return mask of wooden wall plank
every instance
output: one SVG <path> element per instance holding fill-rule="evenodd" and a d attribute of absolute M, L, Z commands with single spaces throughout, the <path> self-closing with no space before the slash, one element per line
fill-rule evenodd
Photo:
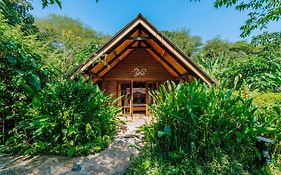
<path fill-rule="evenodd" d="M 173 80 L 175 77 L 165 69 L 164 68 L 160 63 L 155 60 L 155 58 L 146 51 L 143 49 L 136 49 L 126 57 L 118 64 L 114 67 L 110 69 L 108 73 L 107 73 L 102 77 L 105 79 L 113 79 L 124 80 L 128 79 L 141 80 Z M 136 74 L 138 68 L 140 72 L 144 72 L 144 75 L 138 74 Z"/>

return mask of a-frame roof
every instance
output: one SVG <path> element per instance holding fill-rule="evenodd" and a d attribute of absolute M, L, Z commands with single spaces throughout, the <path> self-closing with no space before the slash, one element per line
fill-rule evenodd
<path fill-rule="evenodd" d="M 170 73 L 174 76 L 174 79 L 182 79 L 190 75 L 200 79 L 208 84 L 214 83 L 214 80 L 202 70 L 189 58 L 168 39 L 158 30 L 145 18 L 140 14 L 138 16 L 122 29 L 109 41 L 101 48 L 89 57 L 87 61 L 79 66 L 72 74 L 71 78 L 80 73 L 89 74 L 93 77 L 93 81 L 96 82 L 102 79 L 102 77 L 121 61 L 129 54 L 135 50 L 136 48 L 140 48 L 144 49 L 166 69 Z"/>

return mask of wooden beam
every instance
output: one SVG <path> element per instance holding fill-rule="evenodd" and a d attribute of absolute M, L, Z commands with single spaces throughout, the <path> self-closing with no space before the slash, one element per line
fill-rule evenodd
<path fill-rule="evenodd" d="M 158 44 L 158 46 L 161 46 L 161 48 L 165 48 L 166 51 L 169 55 L 178 60 L 179 63 L 184 66 L 187 71 L 190 70 L 191 70 L 191 74 L 202 79 L 204 81 L 209 85 L 212 83 L 212 79 L 203 71 L 191 60 L 190 61 L 188 57 L 186 57 L 184 53 L 178 49 L 175 49 L 175 46 L 164 36 L 151 27 L 150 24 L 144 21 L 140 21 L 141 27 L 141 29 L 147 33 L 149 33 L 155 38 L 154 42 Z"/>
<path fill-rule="evenodd" d="M 148 97 L 149 99 L 149 95 L 148 92 L 149 94 L 148 89 L 148 83 L 146 80 L 145 84 L 146 88 L 146 116 L 148 116 L 148 111 L 149 113 L 148 109 L 149 105 Z"/>
<path fill-rule="evenodd" d="M 183 75 L 172 65 L 171 64 L 171 63 L 166 60 L 165 57 L 164 57 L 155 50 L 149 43 L 145 42 L 144 43 L 150 47 L 151 47 L 150 50 L 155 54 L 166 64 L 179 76 Z"/>
<path fill-rule="evenodd" d="M 141 41 L 138 41 L 137 47 L 140 48 L 141 46 Z"/>
<path fill-rule="evenodd" d="M 91 79 L 96 78 L 102 80 L 102 77 L 99 76 L 94 73 L 90 70 L 84 73 L 85 74 L 91 75 L 90 76 Z"/>
<path fill-rule="evenodd" d="M 194 80 L 194 76 L 190 75 L 188 75 L 187 79 L 188 77 L 188 82 L 190 83 Z"/>
<path fill-rule="evenodd" d="M 117 33 L 116 36 L 112 37 L 114 38 L 108 42 L 93 55 L 89 61 L 80 68 L 79 68 L 82 73 L 85 69 L 92 69 L 92 63 L 93 63 L 99 58 L 103 55 L 107 53 L 111 53 L 114 50 L 119 46 L 120 46 L 122 42 L 124 42 L 123 38 L 124 39 L 125 39 L 135 33 L 137 28 L 141 25 L 135 21 L 132 25 L 127 27 L 126 29 L 127 33 L 123 31 L 124 32 Z"/>
<path fill-rule="evenodd" d="M 119 81 L 117 81 L 117 98 L 120 98 L 118 101 L 118 106 L 121 107 L 122 106 L 122 102 L 121 97 L 120 99 L 121 93 L 121 82 Z"/>
<path fill-rule="evenodd" d="M 174 79 L 161 78 L 157 78 L 157 79 L 153 77 L 149 78 L 145 77 L 134 77 L 134 81 L 163 81 L 163 82 L 167 80 L 172 80 Z M 112 80 L 125 81 L 129 81 L 133 78 L 130 77 L 126 78 L 122 77 L 124 78 L 113 77 L 115 78 L 108 77 L 107 76 L 105 80 Z"/>
<path fill-rule="evenodd" d="M 187 66 L 182 63 L 177 57 L 173 57 L 173 56 L 167 53 L 167 49 L 164 47 L 163 47 L 164 45 L 159 42 L 159 40 L 155 37 L 147 30 L 142 26 L 141 25 L 142 30 L 144 33 L 152 38 L 154 38 L 153 41 L 149 40 L 145 41 L 143 41 L 143 43 L 147 43 L 150 47 L 155 48 L 153 49 L 161 55 L 164 59 L 167 55 L 173 59 L 171 60 L 177 64 L 178 67 L 179 65 L 182 70 L 182 71 L 186 71 L 186 73 L 188 69 L 189 70 Z M 150 42 L 152 42 L 158 47 L 156 48 L 160 48 L 163 52 L 164 53 L 160 54 L 152 44 L 152 43 L 150 45 Z M 177 66 L 172 66 L 176 69 L 177 71 L 176 67 Z M 174 63 L 171 63 L 171 61 L 169 61 L 172 65 Z M 180 75 L 182 75 L 181 72 Z M 166 60 L 168 61 L 167 59 Z"/>
<path fill-rule="evenodd" d="M 148 46 L 133 46 L 128 49 L 131 49 L 142 48 L 147 49 L 148 48 L 152 48 Z"/>
<path fill-rule="evenodd" d="M 172 57 L 175 61 L 176 62 L 183 67 L 186 71 L 189 70 L 190 70 L 190 68 L 184 64 L 183 63 L 177 56 L 174 55 L 172 51 L 165 47 L 165 45 L 158 40 L 158 39 L 153 36 L 149 36 L 153 38 L 154 38 L 153 41 L 158 47 L 163 49 L 164 52 L 162 56 L 163 57 L 168 54 Z M 146 29 L 143 27 L 141 27 L 144 32 L 145 32 L 148 36 L 150 32 Z M 152 48 L 154 46 L 152 46 L 149 44 Z M 147 40 L 146 43 L 148 43 Z"/>
<path fill-rule="evenodd" d="M 169 65 L 165 64 L 163 60 L 157 56 L 154 52 L 149 49 L 146 49 L 147 52 L 151 55 L 152 55 L 153 58 L 161 64 L 164 68 L 166 70 L 175 77 L 176 77 L 177 79 L 178 75 L 177 73 L 173 71 L 173 69 L 168 66 Z"/>
<path fill-rule="evenodd" d="M 148 39 L 154 39 L 148 36 L 142 36 L 141 32 L 143 32 L 140 27 L 142 26 L 138 26 L 138 30 L 137 28 L 138 33 L 137 36 L 132 37 L 128 37 L 127 40 L 132 40 L 136 41 L 134 40 L 140 41 L 144 41 Z"/>
<path fill-rule="evenodd" d="M 130 114 L 133 119 L 133 80 L 131 80 L 130 83 L 131 87 L 130 85 L 131 88 L 130 89 Z"/>
<path fill-rule="evenodd" d="M 136 43 L 138 41 L 134 41 L 132 42 L 119 53 L 110 60 L 107 64 L 110 66 L 112 62 L 113 63 L 115 60 L 115 59 L 119 57 L 129 49 L 129 47 L 130 47 Z M 103 70 L 107 68 L 105 65 L 103 68 L 99 70 L 96 74 L 99 75 Z"/>
<path fill-rule="evenodd" d="M 186 74 L 185 74 L 182 76 L 174 80 L 181 80 L 185 78 L 188 78 L 188 76 L 193 76 L 188 73 Z"/>
<path fill-rule="evenodd" d="M 113 68 L 121 61 L 131 53 L 132 53 L 133 49 L 131 49 L 129 50 L 128 48 L 127 53 L 126 52 L 123 54 L 112 63 L 100 73 L 101 78 L 103 76 L 109 71 Z"/>

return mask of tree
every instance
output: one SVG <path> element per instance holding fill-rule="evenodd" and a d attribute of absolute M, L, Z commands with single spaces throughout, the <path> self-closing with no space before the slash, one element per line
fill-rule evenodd
<path fill-rule="evenodd" d="M 249 15 L 248 13 L 249 18 L 245 21 L 244 25 L 240 28 L 242 30 L 241 37 L 245 37 L 249 35 L 252 31 L 258 28 L 260 29 L 264 29 L 270 21 L 279 21 L 281 16 L 281 1 L 279 0 L 259 0 L 241 1 L 243 2 L 236 0 L 216 0 L 214 4 L 214 6 L 218 8 L 218 7 L 227 6 L 225 7 L 235 6 L 235 10 L 236 9 L 240 11 L 250 11 Z"/>
<path fill-rule="evenodd" d="M 97 32 L 81 23 L 79 20 L 73 19 L 69 17 L 52 14 L 44 18 L 38 19 L 36 19 L 36 24 L 39 28 L 41 32 L 45 35 L 46 39 L 50 40 L 53 42 L 61 43 L 63 48 L 67 50 L 74 49 L 79 49 L 82 47 L 86 46 L 91 40 L 96 39 L 99 37 Z"/>
<path fill-rule="evenodd" d="M 38 29 L 34 24 L 34 18 L 29 12 L 32 8 L 31 3 L 27 0 L 0 0 L 0 10 L 3 16 L 2 18 L 7 20 L 8 24 L 13 25 L 13 26 L 20 25 L 22 31 L 27 35 L 36 33 L 38 30 Z"/>
<path fill-rule="evenodd" d="M 79 20 L 64 16 L 57 15 L 53 15 L 40 19 L 36 19 L 35 23 L 38 27 L 41 33 L 41 38 L 46 41 L 49 48 L 54 51 L 49 54 L 53 55 L 48 57 L 50 59 L 46 60 L 46 65 L 53 65 L 49 66 L 54 68 L 60 73 L 58 74 L 64 75 L 68 72 L 86 59 L 90 55 L 86 55 L 86 53 L 93 53 L 99 46 L 104 44 L 110 37 L 97 32 L 91 28 L 86 26 Z M 89 48 L 96 48 L 90 51 Z"/>
<path fill-rule="evenodd" d="M 217 37 L 213 39 L 208 41 L 204 45 L 200 50 L 200 53 L 207 59 L 216 59 L 221 55 L 226 53 L 227 51 L 228 53 L 228 47 L 229 43 L 227 41 L 223 40 L 219 37 Z"/>
<path fill-rule="evenodd" d="M 274 54 L 272 55 L 276 55 L 275 56 L 280 58 L 281 56 L 281 32 L 274 32 L 272 33 L 266 32 L 262 34 L 257 36 L 253 37 L 252 42 L 253 45 L 260 48 L 260 52 L 266 54 L 268 58 L 268 56 Z"/>
<path fill-rule="evenodd" d="M 163 31 L 164 35 L 166 36 L 178 47 L 186 54 L 189 56 L 190 56 L 198 51 L 199 46 L 203 45 L 202 44 L 202 40 L 201 37 L 197 36 L 191 36 L 190 34 L 190 30 L 185 28 L 182 28 L 175 31 Z"/>
<path fill-rule="evenodd" d="M 42 4 L 43 8 L 44 8 L 51 4 L 56 4 L 61 8 L 62 8 L 61 3 L 61 1 L 59 0 L 42 0 Z"/>
<path fill-rule="evenodd" d="M 10 25 L 0 11 L 0 51 L 1 49 L 0 58 L 0 113 L 1 121 L 4 121 L 4 125 L 0 125 L 0 127 L 6 126 L 5 131 L 12 128 L 13 126 L 18 124 L 17 122 L 24 118 L 25 112 L 30 106 L 31 96 L 35 94 L 48 80 L 49 76 L 48 70 L 42 65 L 43 55 L 47 55 L 44 50 L 43 44 L 35 38 L 35 36 L 25 34 L 18 28 L 20 27 Z M 2 136 L 5 141 L 5 135 L 10 134 L 6 131 Z M 14 120 L 8 124 L 5 120 Z"/>

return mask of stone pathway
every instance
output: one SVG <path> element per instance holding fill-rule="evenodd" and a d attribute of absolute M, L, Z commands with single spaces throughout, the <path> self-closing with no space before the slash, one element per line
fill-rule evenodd
<path fill-rule="evenodd" d="M 0 175 L 79 175 L 119 175 L 123 174 L 129 165 L 131 158 L 137 156 L 139 152 L 135 146 L 142 147 L 142 139 L 140 134 L 136 134 L 135 132 L 140 126 L 149 121 L 148 117 L 136 117 L 132 120 L 133 119 L 119 118 L 127 123 L 123 126 L 122 124 L 120 132 L 109 147 L 103 151 L 94 155 L 73 158 L 57 156 L 36 156 L 32 157 L 30 156 L 8 157 L 0 157 Z"/>

